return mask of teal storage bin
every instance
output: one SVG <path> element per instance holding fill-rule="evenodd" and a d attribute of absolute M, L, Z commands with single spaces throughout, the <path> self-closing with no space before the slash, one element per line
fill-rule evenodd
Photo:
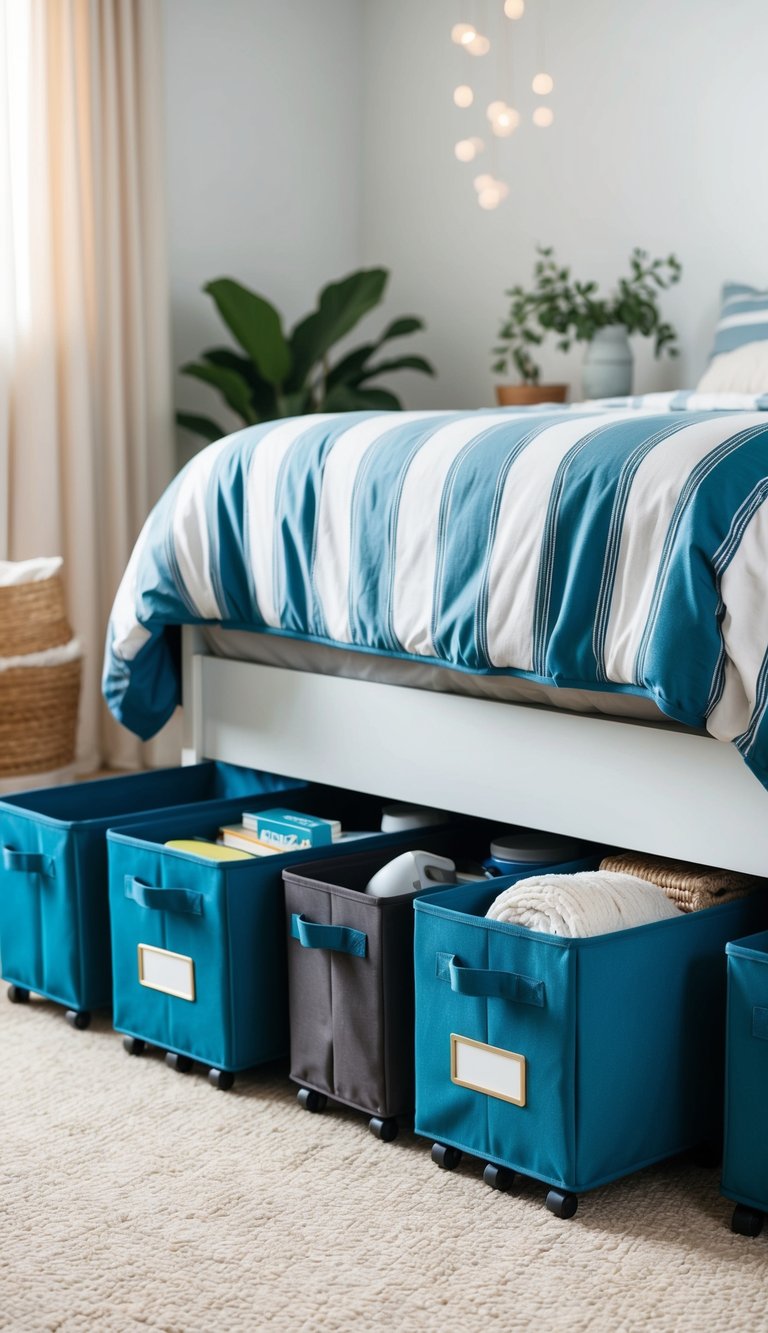
<path fill-rule="evenodd" d="M 206 804 L 213 808 L 237 797 L 252 797 L 290 790 L 298 785 L 293 780 L 212 762 L 25 792 L 0 800 L 0 958 L 3 978 L 10 983 L 9 997 L 15 1001 L 26 1000 L 32 991 L 65 1006 L 74 1026 L 87 1027 L 91 1010 L 110 1006 L 112 997 L 108 898 L 107 829 L 162 814 L 169 807 Z"/>
<path fill-rule="evenodd" d="M 235 1073 L 288 1053 L 288 1019 L 283 869 L 307 857 L 307 850 L 238 861 L 214 861 L 163 845 L 167 840 L 215 836 L 220 823 L 240 820 L 242 801 L 212 818 L 201 812 L 179 812 L 152 823 L 113 831 L 108 834 L 115 1029 L 125 1035 L 126 1050 L 139 1055 L 147 1043 L 165 1050 L 168 1064 L 184 1072 L 196 1061 L 207 1066 L 213 1086 L 229 1088 Z M 299 811 L 341 820 L 344 831 L 364 831 L 366 836 L 311 850 L 313 860 L 365 851 L 373 846 L 398 845 L 403 835 L 378 833 L 382 809 L 378 800 L 310 785 L 281 803 Z"/>
<path fill-rule="evenodd" d="M 642 927 L 585 939 L 564 939 L 484 917 L 503 883 L 492 883 L 458 888 L 417 899 L 415 906 L 416 1052 L 416 1131 L 434 1141 L 433 1156 L 440 1166 L 453 1167 L 465 1151 L 486 1161 L 486 1181 L 507 1189 L 517 1171 L 550 1185 L 546 1206 L 561 1218 L 575 1214 L 579 1194 L 694 1146 L 720 1141 L 725 1007 L 725 946 L 727 941 L 768 922 L 763 894 Z"/>
<path fill-rule="evenodd" d="M 766 1119 L 768 1099 L 768 935 L 767 931 L 728 944 L 726 951 L 728 984 L 726 1064 L 725 1127 L 722 1185 L 723 1195 L 736 1202 L 731 1228 L 741 1235 L 758 1236 L 768 1209 L 768 1137 Z"/>

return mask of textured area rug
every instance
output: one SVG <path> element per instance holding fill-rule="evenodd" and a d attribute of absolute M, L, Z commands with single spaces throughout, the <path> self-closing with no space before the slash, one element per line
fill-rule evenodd
<path fill-rule="evenodd" d="M 406 1132 L 391 1146 L 374 1140 L 362 1116 L 337 1108 L 315 1116 L 300 1109 L 284 1070 L 274 1067 L 241 1079 L 229 1093 L 214 1091 L 199 1070 L 183 1077 L 167 1068 L 158 1052 L 131 1059 L 104 1018 L 83 1034 L 67 1027 L 61 1010 L 41 1002 L 15 1009 L 0 995 L 0 1038 L 3 1060 L 3 1110 L 0 1119 L 0 1329 L 92 1333 L 281 1329 L 302 1330 L 638 1330 L 767 1329 L 768 1232 L 753 1241 L 729 1233 L 730 1205 L 718 1195 L 718 1172 L 679 1162 L 645 1172 L 584 1198 L 574 1221 L 561 1222 L 544 1210 L 544 1188 L 526 1181 L 514 1195 L 497 1194 L 483 1184 L 480 1163 L 464 1161 L 455 1173 L 441 1172 L 430 1160 L 429 1145 Z"/>

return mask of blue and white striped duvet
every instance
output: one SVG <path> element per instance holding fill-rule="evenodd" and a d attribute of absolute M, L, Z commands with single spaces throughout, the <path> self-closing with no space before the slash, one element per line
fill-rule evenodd
<path fill-rule="evenodd" d="M 140 536 L 115 601 L 108 633 L 103 689 L 113 715 L 142 737 L 151 736 L 169 716 L 179 699 L 178 673 L 168 626 L 212 622 L 451 666 L 471 672 L 509 674 L 560 686 L 648 695 L 669 717 L 735 742 L 752 770 L 768 783 L 768 399 L 678 394 L 533 410 L 332 414 L 290 419 L 251 427 L 205 449 L 178 476 L 150 516 Z"/>

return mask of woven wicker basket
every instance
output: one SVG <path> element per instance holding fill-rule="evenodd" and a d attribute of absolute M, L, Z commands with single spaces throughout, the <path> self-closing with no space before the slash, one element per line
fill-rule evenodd
<path fill-rule="evenodd" d="M 41 580 L 0 587 L 0 657 L 14 657 L 42 651 L 67 644 L 73 635 L 67 620 L 62 580 L 59 574 Z"/>
<path fill-rule="evenodd" d="M 622 852 L 609 856 L 602 861 L 599 869 L 637 876 L 661 887 L 678 908 L 687 912 L 701 910 L 744 896 L 755 887 L 755 878 L 739 873 L 632 852 Z"/>
<path fill-rule="evenodd" d="M 53 771 L 71 764 L 74 758 L 82 664 L 79 658 L 55 666 L 11 668 L 0 672 L 0 778 Z"/>

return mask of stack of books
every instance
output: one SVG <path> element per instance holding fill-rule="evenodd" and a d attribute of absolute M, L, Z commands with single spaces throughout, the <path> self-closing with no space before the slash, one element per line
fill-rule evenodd
<path fill-rule="evenodd" d="M 225 826 L 220 829 L 218 841 L 222 845 L 258 856 L 282 854 L 329 845 L 343 837 L 340 822 L 303 814 L 283 808 L 275 808 L 255 813 L 244 812 L 240 825 Z"/>
<path fill-rule="evenodd" d="M 243 812 L 241 824 L 220 827 L 217 840 L 202 838 L 172 839 L 164 844 L 170 848 L 214 860 L 236 860 L 248 857 L 278 855 L 330 845 L 343 839 L 341 822 L 304 814 L 284 808 L 274 808 L 256 813 Z M 347 838 L 364 835 L 347 834 Z"/>

